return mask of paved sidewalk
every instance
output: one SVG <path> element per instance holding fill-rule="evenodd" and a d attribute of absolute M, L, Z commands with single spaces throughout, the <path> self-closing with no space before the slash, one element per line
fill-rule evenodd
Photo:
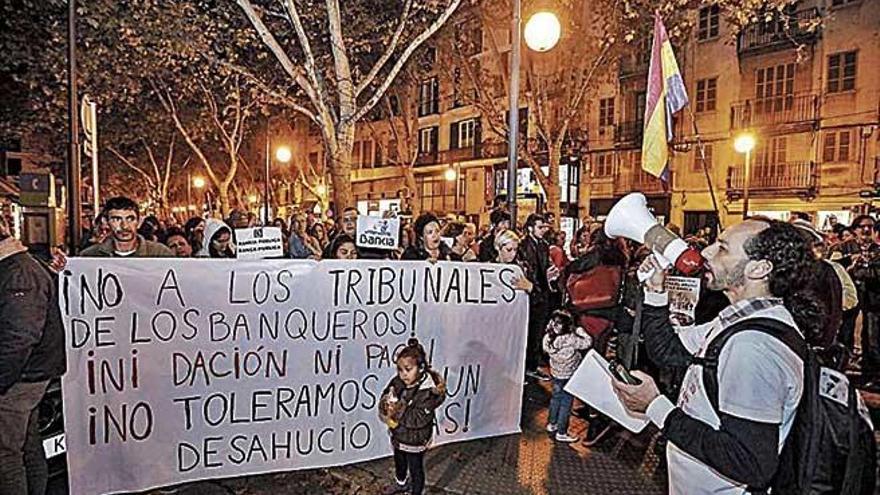
<path fill-rule="evenodd" d="M 654 494 L 665 493 L 666 473 L 655 450 L 657 430 L 649 425 L 641 435 L 635 436 L 623 431 L 610 434 L 594 448 L 588 448 L 582 443 L 564 444 L 553 441 L 545 429 L 550 393 L 550 382 L 531 382 L 526 386 L 522 419 L 523 433 L 448 445 L 431 449 L 426 458 L 428 495 L 450 494 L 485 495 Z M 337 468 L 281 473 L 195 483 L 169 490 L 154 490 L 151 495 L 172 493 L 182 495 L 279 495 L 283 494 L 358 495 L 377 495 L 393 479 L 393 461 L 389 458 Z M 587 422 L 572 415 L 570 432 L 583 438 L 586 434 Z"/>
<path fill-rule="evenodd" d="M 638 436 L 619 431 L 603 440 L 597 447 L 589 448 L 582 443 L 566 444 L 555 442 L 544 430 L 550 391 L 550 381 L 527 384 L 524 405 L 522 434 L 448 445 L 432 449 L 426 459 L 429 494 L 507 494 L 526 495 L 590 493 L 610 494 L 665 494 L 666 473 L 655 451 L 656 429 L 649 427 Z M 350 479 L 360 479 L 370 485 L 382 485 L 392 479 L 393 465 L 389 458 L 339 469 L 340 473 Z M 583 437 L 586 433 L 587 422 L 573 415 L 570 432 Z M 377 493 L 366 490 L 360 493 Z"/>

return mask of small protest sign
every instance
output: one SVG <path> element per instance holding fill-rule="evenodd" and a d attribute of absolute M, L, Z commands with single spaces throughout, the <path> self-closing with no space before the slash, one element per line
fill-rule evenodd
<path fill-rule="evenodd" d="M 672 276 L 666 278 L 665 286 L 669 296 L 670 321 L 677 326 L 686 326 L 693 325 L 695 321 L 695 309 L 699 299 L 701 282 L 699 278 L 693 277 Z"/>
<path fill-rule="evenodd" d="M 377 218 L 362 215 L 358 217 L 357 230 L 356 246 L 366 248 L 389 249 L 397 249 L 399 240 L 400 220 L 397 218 Z"/>
<path fill-rule="evenodd" d="M 246 260 L 272 258 L 278 258 L 284 256 L 282 234 L 281 229 L 277 227 L 255 227 L 257 228 L 236 229 L 237 258 Z"/>

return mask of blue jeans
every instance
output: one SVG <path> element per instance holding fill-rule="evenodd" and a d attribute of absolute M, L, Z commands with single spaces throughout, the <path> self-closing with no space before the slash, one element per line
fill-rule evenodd
<path fill-rule="evenodd" d="M 550 403 L 548 420 L 550 424 L 556 424 L 558 433 L 567 434 L 568 430 L 570 414 L 574 397 L 563 390 L 569 379 L 561 379 L 553 378 L 553 389 Z"/>

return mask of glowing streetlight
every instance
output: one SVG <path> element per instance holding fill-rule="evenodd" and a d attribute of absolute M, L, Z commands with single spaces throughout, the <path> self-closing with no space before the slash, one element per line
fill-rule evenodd
<path fill-rule="evenodd" d="M 248 196 L 248 201 L 251 203 L 256 203 L 258 199 L 257 196 L 252 194 Z"/>
<path fill-rule="evenodd" d="M 451 182 L 456 180 L 457 178 L 457 174 L 454 168 L 447 168 L 444 173 L 444 176 L 447 181 Z"/>
<path fill-rule="evenodd" d="M 521 13 L 522 9 L 522 0 L 512 0 L 513 11 L 511 27 L 511 58 L 509 78 L 508 131 L 509 129 L 507 176 L 507 197 L 509 213 L 515 224 L 517 216 L 517 208 L 516 187 L 518 163 L 517 148 L 517 139 L 519 131 L 519 112 L 514 109 L 519 109 L 519 96 L 521 56 L 521 38 L 525 35 L 527 45 L 530 49 L 541 52 L 549 50 L 557 44 L 561 36 L 561 25 L 555 14 L 545 11 L 534 14 L 529 20 L 523 33 Z"/>
<path fill-rule="evenodd" d="M 524 31 L 525 42 L 530 49 L 539 52 L 544 52 L 553 48 L 559 42 L 561 35 L 561 26 L 558 18 L 553 12 L 543 11 L 534 14 L 527 22 Z"/>
<path fill-rule="evenodd" d="M 193 186 L 197 188 L 198 189 L 205 187 L 206 183 L 203 177 L 196 177 L 194 178 L 193 179 Z"/>
<path fill-rule="evenodd" d="M 739 135 L 735 138 L 734 145 L 735 150 L 740 153 L 750 153 L 754 147 L 756 143 L 755 137 L 749 133 L 746 133 Z"/>
<path fill-rule="evenodd" d="M 744 133 L 737 136 L 734 141 L 734 147 L 737 152 L 745 154 L 744 176 L 743 197 L 743 210 L 742 215 L 743 219 L 748 218 L 749 193 L 750 185 L 750 169 L 751 153 L 755 146 L 756 142 L 755 136 L 750 133 Z"/>
<path fill-rule="evenodd" d="M 318 196 L 323 197 L 326 195 L 327 190 L 325 185 L 323 184 L 318 184 L 315 189 L 315 193 L 316 192 Z"/>
<path fill-rule="evenodd" d="M 275 157 L 278 162 L 287 164 L 292 158 L 292 153 L 290 148 L 286 146 L 281 146 L 276 149 Z"/>

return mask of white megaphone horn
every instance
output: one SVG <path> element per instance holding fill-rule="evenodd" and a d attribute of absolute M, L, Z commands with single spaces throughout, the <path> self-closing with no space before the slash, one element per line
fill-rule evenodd
<path fill-rule="evenodd" d="M 703 259 L 699 252 L 689 247 L 687 243 L 664 226 L 660 225 L 647 208 L 647 201 L 644 195 L 640 193 L 630 193 L 615 204 L 606 218 L 604 228 L 606 235 L 613 238 L 622 237 L 630 239 L 645 245 L 651 250 L 658 261 L 665 268 L 674 265 L 679 270 L 687 275 L 693 274 L 702 268 Z M 652 272 L 644 272 L 638 271 L 638 280 L 643 281 L 651 276 Z"/>

